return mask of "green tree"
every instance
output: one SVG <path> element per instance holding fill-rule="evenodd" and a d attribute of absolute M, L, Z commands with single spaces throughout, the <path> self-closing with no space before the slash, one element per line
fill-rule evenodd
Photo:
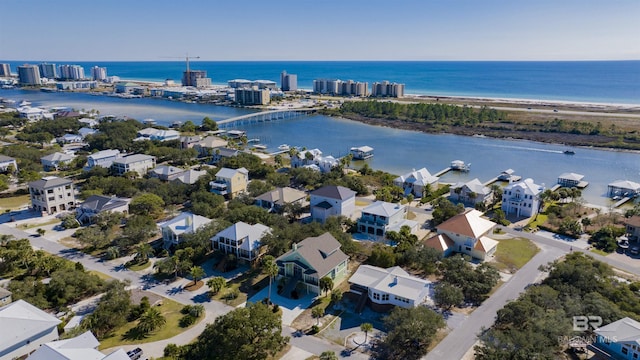
<path fill-rule="evenodd" d="M 316 319 L 317 321 L 316 325 L 319 325 L 319 320 L 324 316 L 325 310 L 323 307 L 319 306 L 316 306 L 312 308 L 312 317 Z"/>
<path fill-rule="evenodd" d="M 273 278 L 278 275 L 279 269 L 274 257 L 270 255 L 266 255 L 263 259 L 263 272 L 269 277 L 269 281 L 268 300 L 270 304 L 272 282 Z"/>
<path fill-rule="evenodd" d="M 371 323 L 365 322 L 360 325 L 360 329 L 365 333 L 365 338 L 364 342 L 365 344 L 367 343 L 368 333 L 373 329 L 373 325 Z"/>
<path fill-rule="evenodd" d="M 204 117 L 202 121 L 201 130 L 206 131 L 214 131 L 218 130 L 218 127 L 216 122 L 208 117 Z"/>
<path fill-rule="evenodd" d="M 325 292 L 325 298 L 328 294 L 328 292 L 332 290 L 334 285 L 333 280 L 328 276 L 323 276 L 319 281 L 319 286 L 321 290 L 321 291 Z"/>
<path fill-rule="evenodd" d="M 125 282 L 113 281 L 107 284 L 107 290 L 100 300 L 94 312 L 83 319 L 82 325 L 90 330 L 100 339 L 105 337 L 118 327 L 124 325 L 127 321 L 127 316 L 130 310 L 131 302 L 129 292 L 124 288 L 128 285 Z"/>
<path fill-rule="evenodd" d="M 134 259 L 136 259 L 138 263 L 145 263 L 148 261 L 149 257 L 153 255 L 154 251 L 153 247 L 148 243 L 142 243 L 137 246 L 135 252 L 136 254 Z"/>
<path fill-rule="evenodd" d="M 126 247 L 146 241 L 156 234 L 157 230 L 157 226 L 153 218 L 143 215 L 135 215 L 128 218 L 126 224 L 123 229 L 123 236 L 128 239 L 120 245 Z"/>
<path fill-rule="evenodd" d="M 197 284 L 198 280 L 202 279 L 205 275 L 205 272 L 203 268 L 199 266 L 195 266 L 191 267 L 189 272 L 193 280 L 194 285 Z"/>
<path fill-rule="evenodd" d="M 90 226 L 85 228 L 79 229 L 75 234 L 76 239 L 82 244 L 90 247 L 96 249 L 101 249 L 107 246 L 110 242 L 109 237 L 109 233 L 101 229 L 97 226 Z"/>
<path fill-rule="evenodd" d="M 165 203 L 162 198 L 155 194 L 149 193 L 145 193 L 138 196 L 134 197 L 129 205 L 129 210 L 131 214 L 142 215 L 147 215 L 155 218 L 159 217 L 162 213 L 164 209 Z"/>
<path fill-rule="evenodd" d="M 608 225 L 603 227 L 598 230 L 590 237 L 589 242 L 593 244 L 597 248 L 606 252 L 613 252 L 617 247 L 617 237 L 621 236 L 624 232 L 624 228 L 620 228 Z"/>
<path fill-rule="evenodd" d="M 282 336 L 282 328 L 280 315 L 271 311 L 269 307 L 260 302 L 250 304 L 246 307 L 236 309 L 224 315 L 218 317 L 213 324 L 208 324 L 194 343 L 181 347 L 178 359 L 201 359 L 230 360 L 238 359 L 253 360 L 265 359 L 273 356 L 283 349 L 290 339 Z"/>
<path fill-rule="evenodd" d="M 325 351 L 321 353 L 319 357 L 320 360 L 338 360 L 338 356 L 336 355 L 334 351 Z"/>
<path fill-rule="evenodd" d="M 215 276 L 207 281 L 207 286 L 209 287 L 212 294 L 216 294 L 220 292 L 226 285 L 226 279 L 223 277 L 219 276 Z"/>
<path fill-rule="evenodd" d="M 388 330 L 387 335 L 379 346 L 379 351 L 382 358 L 416 360 L 425 355 L 429 346 L 433 340 L 437 331 L 445 325 L 444 318 L 432 310 L 421 306 L 416 308 L 407 309 L 399 307 L 395 307 L 383 320 Z"/>
<path fill-rule="evenodd" d="M 36 231 L 39 236 L 44 236 L 44 235 L 46 232 L 46 230 L 41 228 L 38 228 Z"/>
<path fill-rule="evenodd" d="M 341 290 L 337 289 L 332 291 L 331 300 L 331 301 L 334 305 L 339 304 L 343 297 L 343 294 Z"/>
<path fill-rule="evenodd" d="M 143 333 L 148 333 L 153 331 L 165 325 L 166 323 L 166 319 L 160 312 L 157 308 L 152 307 L 147 310 L 141 315 L 138 323 L 136 327 Z"/>
<path fill-rule="evenodd" d="M 454 306 L 458 305 L 462 303 L 464 299 L 464 295 L 462 291 L 459 287 L 447 283 L 443 283 L 436 286 L 434 290 L 434 300 L 437 306 L 449 310 Z"/>
<path fill-rule="evenodd" d="M 439 198 L 433 201 L 433 224 L 438 225 L 458 214 L 462 213 L 464 210 L 464 206 L 461 204 L 454 205 L 452 202 L 444 198 Z"/>

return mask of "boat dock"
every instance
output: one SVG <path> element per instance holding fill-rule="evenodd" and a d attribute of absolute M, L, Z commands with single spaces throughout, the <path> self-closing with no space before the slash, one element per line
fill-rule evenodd
<path fill-rule="evenodd" d="M 518 175 L 513 175 L 514 170 L 510 169 L 507 169 L 499 174 L 499 175 L 491 179 L 484 183 L 483 182 L 483 186 L 488 186 L 498 181 L 515 182 L 520 181 L 522 177 Z"/>
<path fill-rule="evenodd" d="M 621 199 L 614 204 L 613 205 L 612 207 L 615 208 L 617 208 L 621 206 L 625 203 L 632 199 L 633 198 L 628 196 Z"/>
<path fill-rule="evenodd" d="M 448 167 L 434 174 L 435 177 L 440 177 L 447 173 L 448 172 L 454 169 L 451 168 L 453 167 Z"/>
<path fill-rule="evenodd" d="M 557 190 L 561 187 L 563 186 L 559 184 L 557 184 L 553 186 L 550 190 L 553 192 Z"/>

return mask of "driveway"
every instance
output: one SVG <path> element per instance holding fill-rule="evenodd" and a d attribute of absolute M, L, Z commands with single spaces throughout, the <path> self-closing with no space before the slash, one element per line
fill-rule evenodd
<path fill-rule="evenodd" d="M 308 294 L 298 299 L 290 299 L 277 294 L 277 283 L 274 281 L 271 286 L 272 287 L 271 294 L 271 301 L 279 306 L 282 311 L 282 321 L 284 325 L 290 326 L 293 322 L 305 309 L 309 308 L 315 299 L 315 295 Z M 268 285 L 246 301 L 249 303 L 254 303 L 259 302 L 268 297 Z M 239 305 L 244 307 L 244 304 Z"/>

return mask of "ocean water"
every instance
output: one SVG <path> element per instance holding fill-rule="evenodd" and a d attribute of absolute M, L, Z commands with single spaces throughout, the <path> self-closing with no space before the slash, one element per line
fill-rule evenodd
<path fill-rule="evenodd" d="M 406 84 L 406 94 L 485 97 L 627 104 L 640 104 L 640 61 L 599 61 L 511 62 L 423 61 L 286 61 L 252 62 L 243 61 L 231 62 L 191 61 L 191 69 L 207 70 L 214 84 L 226 84 L 230 79 L 269 80 L 279 82 L 282 70 L 298 75 L 298 88 L 311 89 L 314 79 L 327 78 L 360 81 L 371 83 L 385 80 Z M 83 66 L 86 74 L 90 76 L 90 68 L 96 65 L 107 68 L 108 75 L 115 75 L 125 79 L 137 79 L 151 81 L 163 81 L 169 78 L 179 82 L 185 67 L 184 61 L 159 62 L 112 62 L 96 61 L 73 63 Z M 9 61 L 13 72 L 17 72 L 17 66 L 29 61 Z M 72 63 L 49 61 L 58 65 Z M 30 61 L 30 63 L 39 63 L 43 61 Z"/>

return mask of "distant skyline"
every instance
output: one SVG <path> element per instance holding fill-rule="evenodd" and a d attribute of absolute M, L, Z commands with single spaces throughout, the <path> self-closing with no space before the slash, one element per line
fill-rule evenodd
<path fill-rule="evenodd" d="M 226 1 L 189 0 L 183 1 L 139 0 L 89 1 L 73 0 L 3 0 L 3 14 L 0 23 L 0 60 L 49 61 L 179 61 L 187 52 L 201 61 L 377 60 L 640 60 L 640 0 L 541 0 L 533 1 L 483 0 L 328 0 L 317 2 L 287 0 L 271 1 L 258 0 Z"/>

